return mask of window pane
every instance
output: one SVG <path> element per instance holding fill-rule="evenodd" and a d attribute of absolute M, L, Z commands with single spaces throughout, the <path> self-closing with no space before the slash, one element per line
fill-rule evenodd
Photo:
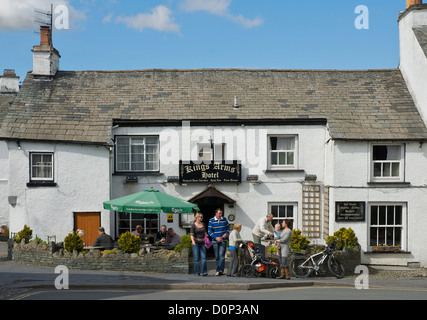
<path fill-rule="evenodd" d="M 391 175 L 391 169 L 390 171 L 391 164 L 389 163 L 383 163 L 383 172 L 382 176 L 385 177 L 390 177 Z"/>
<path fill-rule="evenodd" d="M 374 163 L 374 177 L 381 177 L 381 163 Z"/>
<path fill-rule="evenodd" d="M 398 227 L 395 228 L 394 241 L 394 245 L 397 246 L 401 247 L 401 243 L 402 241 L 401 239 L 402 229 Z"/>
<path fill-rule="evenodd" d="M 401 146 L 395 145 L 389 145 L 391 146 L 387 146 L 387 159 L 385 160 L 400 160 L 401 156 Z"/>
<path fill-rule="evenodd" d="M 287 152 L 287 164 L 289 165 L 293 165 L 294 163 L 294 152 Z"/>
<path fill-rule="evenodd" d="M 378 206 L 372 206 L 371 209 L 371 225 L 377 225 L 378 223 Z"/>
<path fill-rule="evenodd" d="M 278 156 L 276 152 L 271 152 L 271 163 L 272 165 L 276 165 L 278 164 L 277 159 Z"/>
<path fill-rule="evenodd" d="M 286 206 L 279 206 L 279 217 L 283 218 L 286 217 L 285 210 L 286 210 Z"/>
<path fill-rule="evenodd" d="M 284 152 L 280 152 L 278 153 L 279 159 L 279 164 L 282 165 L 286 165 L 286 153 Z"/>
<path fill-rule="evenodd" d="M 373 146 L 373 160 L 386 160 L 387 158 L 387 147 L 385 146 Z"/>
<path fill-rule="evenodd" d="M 394 225 L 394 206 L 387 206 L 387 225 Z"/>
<path fill-rule="evenodd" d="M 395 225 L 402 225 L 402 206 L 395 206 Z"/>
<path fill-rule="evenodd" d="M 376 227 L 371 227 L 370 230 L 370 245 L 372 246 L 376 246 L 377 244 L 377 236 L 378 228 Z"/>
<path fill-rule="evenodd" d="M 287 206 L 287 217 L 289 218 L 293 218 L 293 206 Z"/>
<path fill-rule="evenodd" d="M 392 163 L 392 176 L 394 177 L 398 177 L 400 176 L 399 171 L 400 173 L 400 163 L 394 162 L 396 163 Z"/>
<path fill-rule="evenodd" d="M 378 227 L 378 245 L 384 245 L 385 243 L 385 229 L 384 227 L 380 227 L 379 229 Z"/>
<path fill-rule="evenodd" d="M 394 244 L 394 228 L 390 227 L 386 228 L 386 245 L 391 246 L 395 245 Z"/>
<path fill-rule="evenodd" d="M 277 150 L 277 137 L 270 137 L 270 144 L 271 150 Z"/>
<path fill-rule="evenodd" d="M 381 225 L 385 225 L 386 223 L 386 207 L 384 206 L 379 206 L 379 223 L 377 224 Z"/>
<path fill-rule="evenodd" d="M 271 212 L 274 217 L 278 217 L 278 206 L 276 205 L 272 205 L 271 208 Z"/>

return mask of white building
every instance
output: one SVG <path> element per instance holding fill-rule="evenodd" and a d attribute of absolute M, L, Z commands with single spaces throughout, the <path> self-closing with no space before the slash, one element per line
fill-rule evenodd
<path fill-rule="evenodd" d="M 12 232 L 19 231 L 26 223 L 39 235 L 56 235 L 60 241 L 71 231 L 81 227 L 88 233 L 89 241 L 100 224 L 115 238 L 139 224 L 154 233 L 162 223 L 172 227 L 182 235 L 191 216 L 161 216 L 125 215 L 103 210 L 104 201 L 147 189 L 151 187 L 198 204 L 207 220 L 219 206 L 230 221 L 243 223 L 243 237 L 250 240 L 255 221 L 272 211 L 276 222 L 284 218 L 293 218 L 295 228 L 299 229 L 315 243 L 324 243 L 325 237 L 342 227 L 351 227 L 359 238 L 364 263 L 405 265 L 410 262 L 427 266 L 427 252 L 424 248 L 427 199 L 427 145 L 427 110 L 425 93 L 427 69 L 427 48 L 426 5 L 417 4 L 408 7 L 399 19 L 401 41 L 401 65 L 399 69 L 362 71 L 224 70 L 219 69 L 189 70 L 81 71 L 57 71 L 59 54 L 47 39 L 33 49 L 35 55 L 52 56 L 52 63 L 42 66 L 34 59 L 34 70 L 28 74 L 19 93 L 4 115 L 0 136 L 8 144 L 8 196 L 16 200 L 16 205 L 2 202 Z M 393 254 L 372 253 L 372 247 L 380 244 L 401 247 L 401 252 Z"/>

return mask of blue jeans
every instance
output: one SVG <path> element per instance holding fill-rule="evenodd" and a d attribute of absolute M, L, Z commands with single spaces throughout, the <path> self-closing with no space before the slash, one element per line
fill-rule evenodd
<path fill-rule="evenodd" d="M 192 249 L 194 258 L 194 274 L 197 275 L 200 273 L 200 266 L 201 268 L 201 273 L 202 275 L 207 274 L 207 267 L 206 252 L 206 248 L 204 244 L 197 244 L 196 242 L 196 245 L 192 245 Z"/>
<path fill-rule="evenodd" d="M 216 272 L 224 272 L 225 262 L 225 255 L 227 243 L 227 241 L 223 241 L 218 243 L 217 242 L 213 243 L 213 246 L 215 254 L 216 268 Z"/>

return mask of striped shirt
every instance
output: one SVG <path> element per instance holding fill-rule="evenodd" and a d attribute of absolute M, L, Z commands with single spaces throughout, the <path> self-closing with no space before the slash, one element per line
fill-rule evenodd
<path fill-rule="evenodd" d="M 208 227 L 208 233 L 211 238 L 213 243 L 216 243 L 216 237 L 221 237 L 225 234 L 224 240 L 228 237 L 229 231 L 229 224 L 228 220 L 224 217 L 223 216 L 218 220 L 214 217 L 209 220 Z"/>

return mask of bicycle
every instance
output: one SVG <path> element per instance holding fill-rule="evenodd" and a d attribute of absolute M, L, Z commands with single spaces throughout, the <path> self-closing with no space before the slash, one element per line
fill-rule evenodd
<path fill-rule="evenodd" d="M 299 255 L 293 258 L 290 263 L 290 267 L 296 277 L 307 277 L 314 272 L 318 276 L 321 272 L 321 267 L 327 260 L 328 269 L 333 275 L 339 279 L 344 277 L 345 273 L 344 267 L 340 261 L 336 259 L 332 251 L 334 251 L 338 248 L 333 244 L 328 246 L 327 246 L 325 250 L 316 254 L 310 255 L 307 259 L 304 255 Z"/>

